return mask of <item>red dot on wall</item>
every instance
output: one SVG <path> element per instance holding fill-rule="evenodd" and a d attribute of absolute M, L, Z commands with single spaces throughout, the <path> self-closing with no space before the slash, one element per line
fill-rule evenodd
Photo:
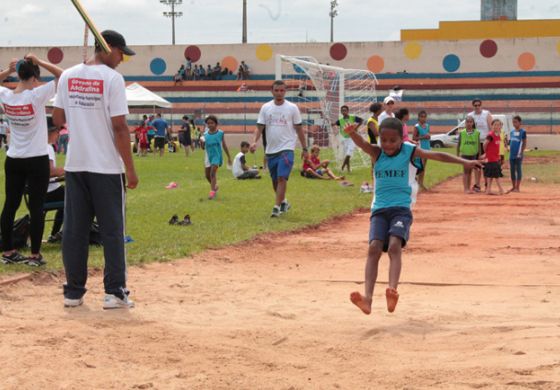
<path fill-rule="evenodd" d="M 490 58 L 495 56 L 498 50 L 498 47 L 496 42 L 492 40 L 484 40 L 480 45 L 479 49 L 482 56 L 486 58 Z"/>
<path fill-rule="evenodd" d="M 201 51 L 199 47 L 197 46 L 191 45 L 193 46 L 188 46 L 185 50 L 184 55 L 186 60 L 187 57 L 191 59 L 192 62 L 196 62 L 200 59 L 201 55 Z"/>
<path fill-rule="evenodd" d="M 334 43 L 330 48 L 330 54 L 331 58 L 337 61 L 343 60 L 346 57 L 347 53 L 347 49 L 345 45 L 341 43 Z"/>
<path fill-rule="evenodd" d="M 58 64 L 62 61 L 64 56 L 62 50 L 59 48 L 56 47 L 52 48 L 48 51 L 47 56 L 48 61 L 52 63 L 53 64 Z"/>

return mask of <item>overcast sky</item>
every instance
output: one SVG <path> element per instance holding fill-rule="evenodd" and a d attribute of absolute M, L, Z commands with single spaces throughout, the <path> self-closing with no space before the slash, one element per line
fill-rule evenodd
<path fill-rule="evenodd" d="M 335 41 L 388 41 L 400 39 L 400 29 L 437 28 L 438 21 L 463 20 L 480 20 L 480 0 L 400 0 L 392 1 L 370 0 L 338 0 L 338 15 L 335 19 Z M 0 0 L 0 46 L 54 46 L 81 45 L 83 41 L 83 23 L 69 0 Z M 329 41 L 330 35 L 329 0 L 248 0 L 248 43 L 281 42 Z M 171 44 L 171 20 L 162 16 L 162 12 L 169 9 L 157 0 L 81 0 L 100 30 L 111 28 L 124 34 L 129 44 Z M 212 44 L 241 42 L 242 0 L 185 0 L 178 8 L 184 15 L 176 20 L 176 44 Z M 560 0 L 518 0 L 518 19 L 560 19 Z"/>

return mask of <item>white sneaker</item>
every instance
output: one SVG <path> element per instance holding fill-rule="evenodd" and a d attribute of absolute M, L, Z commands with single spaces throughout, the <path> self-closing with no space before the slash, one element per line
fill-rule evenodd
<path fill-rule="evenodd" d="M 120 299 L 120 298 L 114 295 L 110 294 L 106 294 L 104 300 L 103 309 L 112 309 L 133 308 L 135 303 L 131 300 L 125 295 L 124 299 Z"/>
<path fill-rule="evenodd" d="M 68 307 L 66 308 L 73 307 L 77 307 L 82 305 L 83 303 L 83 298 L 76 299 L 64 298 L 64 307 Z"/>

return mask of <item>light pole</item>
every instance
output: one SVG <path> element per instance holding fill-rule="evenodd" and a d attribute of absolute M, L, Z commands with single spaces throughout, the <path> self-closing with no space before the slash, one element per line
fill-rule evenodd
<path fill-rule="evenodd" d="M 332 0 L 330 3 L 330 11 L 329 15 L 331 19 L 330 38 L 330 40 L 331 44 L 334 40 L 334 19 L 338 14 L 338 10 L 337 12 L 336 8 L 338 4 L 337 0 Z"/>
<path fill-rule="evenodd" d="M 184 14 L 184 13 L 175 11 L 175 7 L 177 4 L 177 6 L 182 4 L 182 0 L 160 0 L 160 3 L 171 7 L 171 11 L 170 12 L 166 11 L 162 12 L 165 17 L 170 17 L 172 21 L 172 45 L 175 45 L 175 18 L 180 17 Z"/>
<path fill-rule="evenodd" d="M 247 43 L 247 0 L 243 0 L 243 12 L 242 31 L 242 43 L 245 44 Z"/>

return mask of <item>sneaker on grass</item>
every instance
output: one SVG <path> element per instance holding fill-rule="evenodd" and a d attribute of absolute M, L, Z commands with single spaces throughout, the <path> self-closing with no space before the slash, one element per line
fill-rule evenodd
<path fill-rule="evenodd" d="M 14 252 L 8 255 L 4 254 L 2 256 L 2 263 L 7 264 L 18 264 L 25 263 L 27 259 L 27 258 L 16 251 L 14 251 Z"/>
<path fill-rule="evenodd" d="M 46 264 L 46 262 L 41 254 L 37 255 L 39 256 L 33 257 L 31 256 L 26 258 L 25 264 L 36 267 L 42 266 Z"/>
<path fill-rule="evenodd" d="M 103 309 L 119 309 L 134 308 L 134 302 L 129 299 L 127 295 L 124 295 L 124 300 L 114 295 L 110 294 L 106 294 L 104 300 Z"/>
<path fill-rule="evenodd" d="M 281 203 L 280 208 L 281 213 L 286 213 L 291 207 L 290 203 L 286 200 L 285 200 Z"/>
<path fill-rule="evenodd" d="M 72 299 L 64 297 L 64 307 L 66 307 L 68 308 L 81 306 L 83 303 L 83 298 L 76 299 Z"/>
<path fill-rule="evenodd" d="M 281 213 L 280 207 L 276 206 L 274 206 L 272 210 L 271 217 L 273 218 L 278 217 L 282 214 Z"/>

